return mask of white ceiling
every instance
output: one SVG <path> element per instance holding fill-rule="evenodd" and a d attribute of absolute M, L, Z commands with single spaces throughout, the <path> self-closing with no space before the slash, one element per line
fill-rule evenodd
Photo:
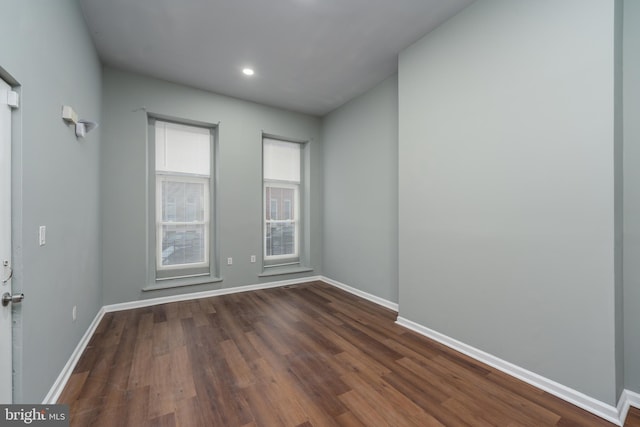
<path fill-rule="evenodd" d="M 474 0 L 80 0 L 84 15 L 102 61 L 107 65 L 231 96 L 304 113 L 323 115 L 369 89 L 396 71 L 398 53 L 472 2 Z M 256 74 L 249 79 L 240 72 L 246 66 L 255 67 Z"/>

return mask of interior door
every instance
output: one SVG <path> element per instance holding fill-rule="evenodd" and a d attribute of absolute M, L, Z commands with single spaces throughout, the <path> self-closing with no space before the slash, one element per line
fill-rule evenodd
<path fill-rule="evenodd" d="M 11 266 L 11 109 L 8 104 L 8 98 L 11 87 L 4 81 L 0 79 L 0 282 L 0 296 L 7 294 L 12 295 L 11 282 L 12 271 Z M 0 403 L 12 403 L 12 304 L 0 305 Z"/>

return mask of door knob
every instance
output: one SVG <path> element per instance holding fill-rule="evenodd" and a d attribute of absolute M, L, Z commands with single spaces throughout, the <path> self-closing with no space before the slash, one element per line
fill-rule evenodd
<path fill-rule="evenodd" d="M 2 306 L 6 306 L 10 303 L 20 303 L 24 298 L 24 294 L 22 293 L 17 294 L 13 295 L 7 292 L 2 295 Z"/>

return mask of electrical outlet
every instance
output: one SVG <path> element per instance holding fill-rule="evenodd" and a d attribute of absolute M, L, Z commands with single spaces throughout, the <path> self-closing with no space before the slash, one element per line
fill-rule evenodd
<path fill-rule="evenodd" d="M 255 263 L 256 261 L 256 257 L 255 255 L 251 255 L 250 260 L 251 263 Z"/>
<path fill-rule="evenodd" d="M 227 260 L 227 265 L 232 265 L 233 263 L 233 259 L 230 257 L 228 257 Z"/>

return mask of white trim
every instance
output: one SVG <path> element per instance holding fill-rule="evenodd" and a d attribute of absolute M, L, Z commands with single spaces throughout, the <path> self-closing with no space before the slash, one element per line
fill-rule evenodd
<path fill-rule="evenodd" d="M 156 174 L 156 224 L 156 271 L 176 271 L 184 268 L 191 269 L 197 269 L 208 268 L 210 265 L 210 249 L 211 241 L 210 230 L 211 216 L 210 211 L 211 177 L 189 176 L 161 173 L 163 174 Z M 163 221 L 162 218 L 163 211 L 162 198 L 163 184 L 166 182 L 177 182 L 189 184 L 202 184 L 204 187 L 203 193 L 204 197 L 203 208 L 203 221 Z M 163 265 L 163 248 L 163 226 L 203 226 L 204 250 L 203 261 L 195 263 Z M 164 279 L 171 279 L 175 277 L 168 277 Z"/>
<path fill-rule="evenodd" d="M 619 426 L 623 425 L 631 406 L 640 408 L 640 394 L 629 390 L 624 390 L 620 397 L 617 407 L 604 403 L 582 393 L 532 372 L 409 320 L 399 316 L 396 323 L 427 337 L 435 340 L 449 347 L 558 397 Z M 75 367 L 103 317 L 106 313 L 182 301 L 272 288 L 317 281 L 321 281 L 357 296 L 398 312 L 398 304 L 357 289 L 324 276 L 311 276 L 301 278 L 208 291 L 149 299 L 103 306 L 98 312 L 43 401 L 43 405 L 56 403 Z"/>
<path fill-rule="evenodd" d="M 399 307 L 398 304 L 379 297 L 352 287 L 337 281 L 324 276 L 320 276 L 320 280 L 325 282 L 333 286 L 352 294 L 375 303 L 389 309 L 397 312 Z"/>
<path fill-rule="evenodd" d="M 640 409 L 640 394 L 626 389 L 621 394 L 617 407 L 604 403 L 585 394 L 506 361 L 447 336 L 402 317 L 398 316 L 396 323 L 427 337 L 435 340 L 455 350 L 465 354 L 477 360 L 549 393 L 596 415 L 619 426 L 623 426 L 631 406 Z M 398 304 L 365 292 L 324 276 L 320 276 L 319 280 L 397 312 L 399 308 Z"/>
<path fill-rule="evenodd" d="M 618 412 L 621 425 L 623 425 L 626 420 L 630 407 L 634 407 L 640 409 L 640 394 L 626 389 L 622 392 L 617 407 Z"/>
<path fill-rule="evenodd" d="M 284 183 L 277 181 L 263 179 L 263 262 L 293 259 L 299 259 L 300 225 L 300 182 Z M 286 220 L 266 220 L 267 210 L 267 188 L 279 188 L 290 189 L 294 191 L 293 218 Z M 280 224 L 290 223 L 294 225 L 294 254 L 271 255 L 267 256 L 267 232 L 268 226 L 273 223 L 282 223 Z M 269 198 L 269 213 L 271 217 L 271 201 L 276 199 Z"/>
<path fill-rule="evenodd" d="M 322 280 L 321 276 L 311 276 L 294 279 L 272 282 L 213 290 L 193 293 L 182 294 L 171 296 L 161 297 L 123 303 L 107 305 L 102 308 L 107 312 L 112 312 L 152 306 L 167 303 L 191 300 L 244 292 L 266 289 L 304 283 L 315 281 Z"/>
<path fill-rule="evenodd" d="M 67 383 L 75 367 L 91 339 L 100 322 L 104 316 L 105 311 L 103 306 L 98 312 L 92 322 L 74 350 L 50 390 L 45 397 L 42 404 L 55 404 Z"/>
<path fill-rule="evenodd" d="M 506 361 L 426 327 L 402 317 L 398 317 L 396 323 L 418 333 L 441 343 L 453 349 L 469 356 L 477 360 L 549 393 L 590 412 L 617 425 L 622 425 L 619 416 L 618 408 L 595 399 L 585 394 Z"/>

